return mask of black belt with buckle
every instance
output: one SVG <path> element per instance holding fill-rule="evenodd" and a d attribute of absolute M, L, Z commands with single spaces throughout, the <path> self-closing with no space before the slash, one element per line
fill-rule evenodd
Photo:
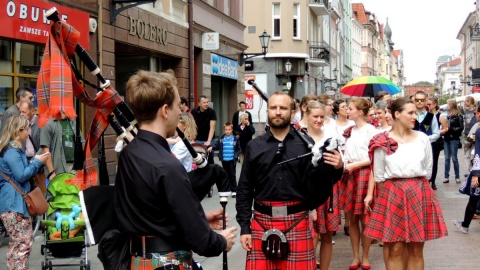
<path fill-rule="evenodd" d="M 167 253 L 176 250 L 175 248 L 160 237 L 152 236 L 132 236 L 131 238 L 130 251 L 131 255 L 136 256 L 143 256 L 147 254 L 156 253 Z M 145 243 L 142 242 L 144 238 Z"/>
<path fill-rule="evenodd" d="M 262 214 L 263 214 L 275 217 L 278 216 L 285 216 L 302 212 L 307 210 L 306 204 L 302 203 L 296 205 L 286 206 L 270 206 L 264 205 L 256 201 L 254 201 L 254 209 Z"/>

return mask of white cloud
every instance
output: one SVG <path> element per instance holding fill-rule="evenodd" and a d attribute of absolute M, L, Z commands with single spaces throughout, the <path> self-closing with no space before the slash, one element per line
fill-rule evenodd
<path fill-rule="evenodd" d="M 460 29 L 469 14 L 475 10 L 474 0 L 449 1 L 445 0 L 364 0 L 360 1 L 353 1 L 363 3 L 366 10 L 375 13 L 380 23 L 385 24 L 387 16 L 392 32 L 392 39 L 395 44 L 394 48 L 403 50 L 405 59 L 404 62 L 405 74 L 408 84 L 414 83 L 418 81 L 428 81 L 433 82 L 435 79 L 435 64 L 437 59 L 442 55 L 460 55 L 460 41 L 456 39 Z"/>

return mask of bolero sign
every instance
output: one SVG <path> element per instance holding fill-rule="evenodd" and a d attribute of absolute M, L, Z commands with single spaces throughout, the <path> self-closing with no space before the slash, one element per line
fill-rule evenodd
<path fill-rule="evenodd" d="M 46 19 L 45 14 L 51 7 L 56 7 L 59 13 L 60 18 L 72 26 L 81 33 L 79 42 L 87 51 L 89 47 L 89 17 L 88 13 L 83 12 L 73 9 L 60 6 L 53 3 L 35 0 L 0 0 L 0 15 L 2 27 L 0 29 L 0 36 L 25 41 L 45 44 L 46 43 L 51 25 L 50 21 Z"/>
<path fill-rule="evenodd" d="M 136 19 L 130 16 L 129 19 L 130 24 L 130 28 L 129 35 L 136 35 L 140 38 L 158 43 L 165 45 L 167 44 L 167 30 L 141 20 Z"/>
<path fill-rule="evenodd" d="M 211 70 L 212 75 L 214 75 L 231 79 L 238 80 L 238 65 L 237 61 L 211 53 Z"/>

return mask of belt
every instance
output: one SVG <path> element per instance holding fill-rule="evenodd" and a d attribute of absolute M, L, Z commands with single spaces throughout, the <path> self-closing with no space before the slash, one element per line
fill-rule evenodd
<path fill-rule="evenodd" d="M 297 204 L 298 205 L 284 206 L 270 206 L 264 205 L 256 201 L 254 201 L 254 209 L 262 214 L 268 215 L 274 217 L 281 216 L 285 216 L 298 213 L 307 210 L 307 206 L 303 203 Z"/>
<path fill-rule="evenodd" d="M 143 256 L 147 254 L 156 253 L 167 253 L 175 250 L 175 248 L 160 237 L 150 236 L 132 236 L 130 244 L 130 251 L 131 255 L 136 256 Z M 143 242 L 144 239 L 144 244 Z"/>

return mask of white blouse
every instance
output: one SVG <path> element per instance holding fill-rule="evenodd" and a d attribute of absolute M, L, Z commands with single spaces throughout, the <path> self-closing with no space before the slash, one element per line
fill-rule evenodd
<path fill-rule="evenodd" d="M 344 162 L 346 163 L 361 162 L 359 161 L 369 160 L 368 148 L 370 141 L 378 132 L 375 127 L 369 124 L 365 124 L 362 128 L 358 129 L 354 127 L 352 130 L 350 138 L 346 139 L 345 149 L 344 158 L 345 156 Z"/>
<path fill-rule="evenodd" d="M 398 148 L 393 154 L 389 155 L 380 147 L 374 150 L 374 178 L 376 182 L 382 182 L 387 179 L 396 178 L 408 178 L 425 176 L 428 180 L 431 178 L 433 162 L 431 144 L 428 136 L 421 132 L 417 132 L 418 136 L 414 141 L 406 143 L 398 142 Z"/>

